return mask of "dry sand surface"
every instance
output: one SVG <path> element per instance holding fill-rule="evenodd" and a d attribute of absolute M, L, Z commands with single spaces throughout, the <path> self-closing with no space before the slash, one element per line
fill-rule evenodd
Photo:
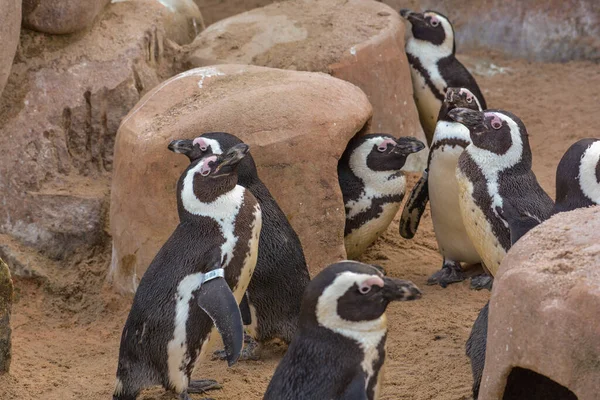
<path fill-rule="evenodd" d="M 113 388 L 120 334 L 132 300 L 112 294 L 104 285 L 109 259 L 108 252 L 99 250 L 97 254 L 86 255 L 68 265 L 59 263 L 45 265 L 50 277 L 47 282 L 16 279 L 17 299 L 13 313 L 13 358 L 11 374 L 0 378 L 0 399 L 40 399 L 51 400 L 80 399 L 97 400 L 110 398 Z M 478 311 L 488 299 L 490 293 L 470 291 L 468 281 L 445 288 L 425 286 L 426 278 L 441 266 L 441 258 L 437 252 L 430 217 L 427 211 L 420 230 L 413 241 L 405 241 L 399 237 L 397 218 L 382 238 L 361 259 L 387 267 L 388 274 L 412 280 L 423 290 L 425 296 L 419 301 L 393 304 L 388 308 L 389 334 L 383 399 L 453 400 L 470 398 L 471 377 L 470 366 L 464 352 L 464 345 Z M 597 64 L 581 62 L 562 64 L 538 64 L 504 59 L 497 56 L 480 53 L 461 57 L 472 70 L 483 72 L 476 76 L 491 107 L 510 109 L 523 119 L 528 129 L 534 156 L 534 169 L 543 187 L 554 197 L 554 175 L 559 159 L 570 144 L 580 138 L 597 136 L 600 119 L 599 106 L 600 70 Z M 224 362 L 206 361 L 197 369 L 195 377 L 216 378 L 225 385 L 223 389 L 209 394 L 216 399 L 260 399 L 284 350 L 272 346 L 260 362 L 240 362 L 228 370 Z M 141 399 L 176 399 L 159 387 L 143 392 Z M 505 72 L 491 76 L 489 63 L 506 68 Z"/>

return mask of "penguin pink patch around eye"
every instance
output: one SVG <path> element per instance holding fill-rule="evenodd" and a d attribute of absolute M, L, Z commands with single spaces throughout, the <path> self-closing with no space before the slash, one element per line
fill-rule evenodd
<path fill-rule="evenodd" d="M 217 157 L 218 156 L 209 156 L 203 160 L 202 165 L 200 169 L 200 175 L 205 176 L 209 175 L 212 169 L 209 165 L 212 162 L 216 161 Z"/>
<path fill-rule="evenodd" d="M 492 128 L 497 130 L 501 128 L 502 126 L 502 119 L 497 116 L 498 115 L 491 114 L 492 115 L 491 124 Z M 486 116 L 489 116 L 490 114 L 486 114 Z"/>
<path fill-rule="evenodd" d="M 374 277 L 376 276 L 369 278 L 361 283 L 359 287 L 360 292 L 361 291 L 362 293 L 364 289 L 366 289 L 370 290 L 372 286 L 376 286 L 383 287 L 384 285 L 384 281 L 379 277 Z"/>
<path fill-rule="evenodd" d="M 396 145 L 394 144 L 396 144 L 394 140 L 390 139 L 386 139 L 378 145 L 378 151 L 383 152 L 385 152 L 387 148 L 388 144 Z"/>
<path fill-rule="evenodd" d="M 202 151 L 206 151 L 208 149 L 208 145 L 204 139 L 199 137 L 193 140 L 193 145 L 194 145 L 198 144 L 200 148 Z"/>

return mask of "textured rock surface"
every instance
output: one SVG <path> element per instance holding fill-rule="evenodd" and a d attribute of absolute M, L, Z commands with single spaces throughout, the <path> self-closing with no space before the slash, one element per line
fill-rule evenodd
<path fill-rule="evenodd" d="M 275 0 L 225 0 L 227 1 L 219 0 L 194 0 L 201 12 L 205 23 L 208 25 L 241 12 L 247 11 L 273 3 Z"/>
<path fill-rule="evenodd" d="M 2 45 L 0 48 L 0 96 L 2 93 L 9 75 L 19 40 L 20 29 L 21 25 L 21 0 L 0 0 L 0 10 L 2 10 L 0 17 L 0 37 L 2 41 Z"/>
<path fill-rule="evenodd" d="M 459 53 L 471 49 L 492 49 L 501 51 L 511 56 L 540 61 L 563 61 L 579 59 L 600 61 L 600 3 L 596 0 L 492 0 L 471 2 L 461 0 L 386 0 L 383 1 L 397 10 L 406 7 L 418 10 L 432 9 L 447 15 L 454 24 L 457 31 L 457 44 Z"/>
<path fill-rule="evenodd" d="M 114 138 L 121 120 L 145 92 L 173 74 L 171 58 L 166 55 L 165 21 L 172 20 L 171 11 L 155 1 L 138 0 L 110 5 L 91 30 L 78 35 L 52 36 L 26 31 L 22 36 L 21 49 L 16 59 L 6 88 L 0 101 L 0 147 L 5 149 L 0 160 L 0 185 L 3 209 L 0 218 L 0 233 L 7 233 L 53 257 L 59 258 L 76 250 L 79 246 L 93 244 L 103 239 L 112 161 Z"/>
<path fill-rule="evenodd" d="M 113 241 L 113 256 L 111 275 L 117 289 L 128 291 L 133 289 L 160 247 L 172 232 L 178 222 L 175 190 L 177 181 L 188 162 L 187 158 L 170 152 L 166 146 L 174 138 L 193 138 L 207 131 L 223 131 L 232 133 L 249 144 L 261 178 L 276 199 L 300 237 L 309 266 L 313 272 L 334 261 L 345 257 L 343 238 L 345 215 L 342 197 L 337 178 L 337 162 L 350 139 L 368 124 L 372 109 L 364 93 L 355 86 L 324 74 L 300 72 L 241 65 L 222 65 L 188 71 L 162 84 L 144 97 L 125 119 L 119 130 L 115 147 L 115 166 L 111 195 L 110 224 Z"/>
<path fill-rule="evenodd" d="M 76 32 L 85 29 L 90 26 L 96 17 L 106 5 L 110 3 L 110 0 L 23 0 L 23 26 L 37 31 L 52 34 L 66 34 Z"/>
<path fill-rule="evenodd" d="M 204 66 L 222 63 L 239 63 L 295 70 L 324 72 L 355 84 L 366 93 L 374 109 L 371 132 L 381 132 L 399 136 L 414 136 L 426 143 L 412 96 L 412 84 L 407 60 L 404 50 L 404 25 L 397 12 L 385 5 L 374 1 L 356 0 L 290 0 L 243 13 L 215 23 L 202 32 L 188 48 L 187 64 L 192 67 Z M 426 150 L 410 156 L 404 169 L 418 171 L 424 167 L 427 155 Z"/>
<path fill-rule="evenodd" d="M 559 214 L 535 228 L 515 244 L 504 260 L 495 279 L 490 305 L 486 360 L 479 400 L 502 399 L 509 374 L 513 367 L 528 369 L 551 379 L 575 393 L 579 400 L 597 399 L 600 387 L 600 279 L 600 206 Z"/>
<path fill-rule="evenodd" d="M 7 266 L 0 257 L 0 374 L 8 372 L 10 367 L 11 357 L 11 333 L 10 318 L 13 295 L 13 285 L 10 272 Z"/>

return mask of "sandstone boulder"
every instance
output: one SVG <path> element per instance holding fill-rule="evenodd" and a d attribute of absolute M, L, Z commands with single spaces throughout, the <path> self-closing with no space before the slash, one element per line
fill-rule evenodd
<path fill-rule="evenodd" d="M 600 60 L 600 3 L 596 0 L 495 0 L 468 2 L 461 0 L 385 0 L 385 2 L 397 10 L 407 7 L 418 10 L 436 10 L 448 16 L 455 26 L 458 52 L 477 49 L 501 51 L 512 57 L 518 57 L 537 61 L 560 62 L 571 60 Z"/>
<path fill-rule="evenodd" d="M 167 81 L 144 96 L 124 120 L 119 130 L 115 147 L 115 165 L 111 196 L 110 224 L 113 241 L 113 257 L 110 274 L 116 287 L 122 291 L 132 291 L 158 250 L 170 235 L 178 222 L 175 191 L 177 180 L 189 162 L 187 158 L 170 152 L 166 147 L 173 138 L 193 138 L 207 131 L 224 131 L 234 134 L 249 145 L 261 178 L 276 199 L 300 237 L 309 266 L 313 273 L 335 260 L 345 258 L 343 235 L 345 222 L 345 213 L 337 176 L 337 163 L 350 139 L 361 130 L 366 130 L 373 110 L 364 93 L 356 86 L 324 74 L 292 71 L 241 65 L 219 65 L 190 70 Z"/>
<path fill-rule="evenodd" d="M 404 25 L 398 13 L 384 4 L 368 0 L 292 0 L 273 4 L 228 18 L 212 25 L 202 32 L 186 50 L 189 54 L 186 61 L 189 67 L 198 67 L 224 63 L 240 63 L 294 70 L 323 72 L 355 84 L 366 93 L 374 109 L 371 131 L 366 133 L 383 132 L 397 136 L 414 136 L 426 143 L 412 95 L 412 86 L 408 63 L 404 50 Z M 424 167 L 428 151 L 423 151 L 410 156 L 404 170 L 419 171 Z"/>
<path fill-rule="evenodd" d="M 104 232 L 114 140 L 121 119 L 149 89 L 174 74 L 168 50 L 165 23 L 172 19 L 171 11 L 154 0 L 137 0 L 110 5 L 92 29 L 79 35 L 51 36 L 25 30 L 22 36 L 21 57 L 16 60 L 0 103 L 0 148 L 5 149 L 0 158 L 0 186 L 3 196 L 0 230 L 53 257 L 59 258 L 77 250 L 80 246 L 95 244 L 106 237 Z"/>
<path fill-rule="evenodd" d="M 0 9 L 2 13 L 0 16 L 0 37 L 2 40 L 2 45 L 0 48 L 0 96 L 2 93 L 9 75 L 19 40 L 21 23 L 21 0 L 0 0 Z"/>
<path fill-rule="evenodd" d="M 96 17 L 111 0 L 23 0 L 23 26 L 37 31 L 52 34 L 66 34 L 75 32 L 89 28 Z"/>
<path fill-rule="evenodd" d="M 213 23 L 236 14 L 247 11 L 267 5 L 278 0 L 198 0 L 194 0 L 201 12 L 205 22 L 208 26 Z"/>
<path fill-rule="evenodd" d="M 600 206 L 557 214 L 532 230 L 516 243 L 506 256 L 496 276 L 490 304 L 486 359 L 479 400 L 505 399 L 584 400 L 597 399 L 600 388 Z"/>
<path fill-rule="evenodd" d="M 11 332 L 10 319 L 13 296 L 13 285 L 10 272 L 7 266 L 1 258 L 0 260 L 0 374 L 6 373 L 9 371 L 11 360 Z"/>

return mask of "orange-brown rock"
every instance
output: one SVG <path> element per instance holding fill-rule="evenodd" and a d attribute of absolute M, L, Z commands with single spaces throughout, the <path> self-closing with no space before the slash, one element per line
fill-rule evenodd
<path fill-rule="evenodd" d="M 11 329 L 10 320 L 13 296 L 13 285 L 10 272 L 8 267 L 0 257 L 0 375 L 9 371 L 11 360 Z"/>
<path fill-rule="evenodd" d="M 97 16 L 102 10 L 112 0 L 23 0 L 23 26 L 37 31 L 52 34 L 66 34 L 76 32 L 88 28 Z"/>
<path fill-rule="evenodd" d="M 172 19 L 172 12 L 154 0 L 137 0 L 110 5 L 92 29 L 77 35 L 50 36 L 27 30 L 22 33 L 20 55 L 15 62 L 0 103 L 0 148 L 4 149 L 0 158 L 0 187 L 2 191 L 2 211 L 0 215 L 0 233 L 6 233 L 52 257 L 59 258 L 78 250 L 82 246 L 97 244 L 107 237 L 104 233 L 115 135 L 122 118 L 138 101 L 141 96 L 158 83 L 173 75 L 172 57 L 168 56 L 166 23 Z"/>
<path fill-rule="evenodd" d="M 600 389 L 600 206 L 557 214 L 532 230 L 515 244 L 504 259 L 495 280 L 490 304 L 486 359 L 479 400 L 555 399 L 568 400 L 574 399 L 585 400 L 597 399 Z"/>
<path fill-rule="evenodd" d="M 202 11 L 202 15 L 206 24 L 209 25 L 213 23 L 236 14 L 268 5 L 278 0 L 194 0 L 198 7 Z"/>
<path fill-rule="evenodd" d="M 172 232 L 178 222 L 175 191 L 178 178 L 189 162 L 187 158 L 170 152 L 166 147 L 173 138 L 193 138 L 207 131 L 224 131 L 234 134 L 249 145 L 260 177 L 276 199 L 300 237 L 309 267 L 313 273 L 335 260 L 346 257 L 343 240 L 345 211 L 337 177 L 337 163 L 350 139 L 360 131 L 367 128 L 373 110 L 365 94 L 356 86 L 324 74 L 292 71 L 241 65 L 220 65 L 190 70 L 167 81 L 144 96 L 124 120 L 119 130 L 115 147 L 115 167 L 111 194 L 110 227 L 113 238 L 113 257 L 110 275 L 119 291 L 132 291 L 156 253 Z"/>
<path fill-rule="evenodd" d="M 0 9 L 2 12 L 0 16 L 0 37 L 2 41 L 2 45 L 0 48 L 0 96 L 2 93 L 9 75 L 19 40 L 20 29 L 21 25 L 21 6 L 22 0 L 0 0 Z"/>
<path fill-rule="evenodd" d="M 383 132 L 398 136 L 414 136 L 426 143 L 412 95 L 412 86 L 408 63 L 404 50 L 404 24 L 397 12 L 384 4 L 369 0 L 291 0 L 273 4 L 228 18 L 212 25 L 202 32 L 188 48 L 187 65 L 195 67 L 224 63 L 240 63 L 294 70 L 324 72 L 355 84 L 366 93 L 373 107 L 373 119 L 370 132 L 364 133 Z M 409 156 L 405 169 L 417 171 L 423 169 L 427 155 L 427 150 Z"/>

